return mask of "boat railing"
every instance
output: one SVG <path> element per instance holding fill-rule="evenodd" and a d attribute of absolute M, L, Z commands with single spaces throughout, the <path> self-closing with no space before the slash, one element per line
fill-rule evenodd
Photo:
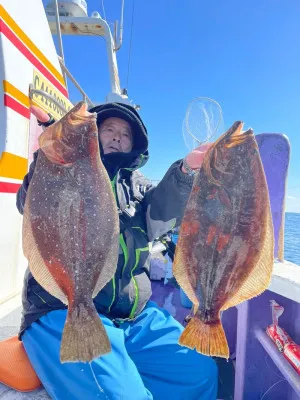
<path fill-rule="evenodd" d="M 64 59 L 63 61 L 62 57 L 58 56 L 58 57 L 60 64 L 61 67 L 63 71 L 68 77 L 83 96 L 83 100 L 85 100 L 91 107 L 95 105 L 94 104 L 92 101 L 84 91 L 76 80 L 68 69 L 64 63 Z"/>
<path fill-rule="evenodd" d="M 35 89 L 32 84 L 29 87 L 29 98 L 32 99 L 33 99 L 33 95 L 39 95 L 45 98 L 54 104 L 55 104 L 55 106 L 61 110 L 63 114 L 66 114 L 68 111 L 54 96 L 46 92 L 46 91 Z"/>
<path fill-rule="evenodd" d="M 54 5 L 55 3 L 55 13 L 56 29 L 58 38 L 58 42 L 61 60 L 64 65 L 64 55 L 62 38 L 60 24 L 58 6 L 58 2 L 59 1 L 55 0 Z M 66 87 L 67 90 L 67 85 L 66 72 L 67 71 L 63 70 L 63 74 Z"/>

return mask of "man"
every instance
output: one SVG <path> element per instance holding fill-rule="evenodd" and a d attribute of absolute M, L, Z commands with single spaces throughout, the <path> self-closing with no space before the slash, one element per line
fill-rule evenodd
<path fill-rule="evenodd" d="M 28 269 L 25 275 L 23 294 L 23 315 L 20 333 L 27 354 L 36 372 L 52 399 L 78 399 L 148 400 L 153 399 L 212 400 L 216 398 L 217 374 L 214 360 L 178 345 L 178 339 L 183 329 L 181 325 L 167 313 L 149 300 L 151 295 L 151 285 L 149 277 L 149 256 L 148 243 L 180 224 L 193 181 L 192 168 L 199 168 L 206 148 L 199 149 L 187 156 L 185 162 L 178 161 L 173 164 L 157 187 L 152 189 L 148 181 L 144 181 L 137 170 L 148 161 L 148 143 L 147 130 L 136 110 L 127 104 L 115 103 L 97 106 L 89 111 L 96 112 L 101 156 L 111 180 L 120 216 L 120 247 L 117 271 L 114 277 L 93 300 L 112 344 L 112 352 L 95 360 L 91 364 L 75 363 L 60 364 L 59 357 L 60 341 L 66 315 L 66 306 L 45 291 L 35 280 Z M 17 208 L 23 213 L 27 189 L 33 174 L 38 151 L 17 195 Z M 43 125 L 49 125 L 49 116 L 37 109 L 32 109 Z"/>

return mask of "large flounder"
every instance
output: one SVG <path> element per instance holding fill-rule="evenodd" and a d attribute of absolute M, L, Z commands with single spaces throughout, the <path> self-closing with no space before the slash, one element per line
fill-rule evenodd
<path fill-rule="evenodd" d="M 88 113 L 86 104 L 82 101 L 60 120 L 45 130 L 39 138 L 40 149 L 34 173 L 27 193 L 23 224 L 23 249 L 33 276 L 48 292 L 69 306 L 62 338 L 60 358 L 62 362 L 90 361 L 98 356 L 109 352 L 111 348 L 107 334 L 94 306 L 92 298 L 113 278 L 116 269 L 119 244 L 119 220 L 116 205 L 109 178 L 100 158 L 96 118 L 96 114 Z"/>
<path fill-rule="evenodd" d="M 220 312 L 262 293 L 269 286 L 273 264 L 273 231 L 268 190 L 264 172 L 255 138 L 252 129 L 242 133 L 243 122 L 236 122 L 229 130 L 213 144 L 206 154 L 201 168 L 196 177 L 181 226 L 173 270 L 174 276 L 193 304 L 193 316 L 179 339 L 179 344 L 192 348 L 203 354 L 228 358 L 229 352 L 227 343 L 220 319 Z"/>

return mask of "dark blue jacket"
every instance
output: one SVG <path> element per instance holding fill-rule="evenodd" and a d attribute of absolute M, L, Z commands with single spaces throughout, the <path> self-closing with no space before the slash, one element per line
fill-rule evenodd
<path fill-rule="evenodd" d="M 181 172 L 181 161 L 175 162 L 169 169 L 157 187 L 152 187 L 150 182 L 138 171 L 139 167 L 147 161 L 148 157 L 147 147 L 141 145 L 142 141 L 139 139 L 140 149 L 134 148 L 132 152 L 133 156 L 122 160 L 120 167 L 111 175 L 120 217 L 120 246 L 117 270 L 114 277 L 99 293 L 94 299 L 94 303 L 98 311 L 114 320 L 132 318 L 140 313 L 151 296 L 151 283 L 149 277 L 149 243 L 161 236 L 180 224 L 192 184 L 192 178 Z M 25 274 L 23 292 L 23 316 L 21 326 L 21 333 L 32 323 L 45 314 L 53 310 L 67 308 L 64 304 L 52 296 L 37 283 L 28 268 Z M 17 207 L 22 215 L 24 208 L 27 190 L 34 172 L 35 163 L 39 153 L 36 152 L 28 173 L 25 177 L 22 185 L 17 194 Z M 142 134 L 138 128 L 134 135 Z M 109 160 L 104 160 L 104 165 L 109 165 Z"/>

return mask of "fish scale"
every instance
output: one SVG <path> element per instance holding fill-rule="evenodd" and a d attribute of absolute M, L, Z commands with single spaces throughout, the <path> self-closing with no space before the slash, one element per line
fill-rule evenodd
<path fill-rule="evenodd" d="M 117 209 L 109 178 L 100 157 L 96 120 L 96 114 L 87 113 L 87 103 L 81 102 L 59 121 L 46 129 L 39 138 L 40 147 L 35 170 L 27 193 L 23 223 L 23 251 L 29 262 L 29 267 L 34 277 L 49 293 L 68 305 L 68 312 L 63 332 L 60 353 L 61 362 L 87 362 L 110 351 L 111 347 L 107 334 L 93 303 L 93 298 L 114 276 L 117 264 L 119 243 L 119 221 Z"/>
<path fill-rule="evenodd" d="M 273 229 L 268 190 L 264 172 L 252 129 L 242 133 L 243 122 L 238 121 L 207 150 L 202 166 L 197 175 L 188 201 L 180 230 L 173 267 L 173 273 L 179 284 L 193 304 L 193 316 L 179 339 L 179 343 L 209 356 L 229 357 L 229 349 L 220 319 L 220 312 L 262 293 L 269 285 L 273 268 L 274 252 Z"/>

